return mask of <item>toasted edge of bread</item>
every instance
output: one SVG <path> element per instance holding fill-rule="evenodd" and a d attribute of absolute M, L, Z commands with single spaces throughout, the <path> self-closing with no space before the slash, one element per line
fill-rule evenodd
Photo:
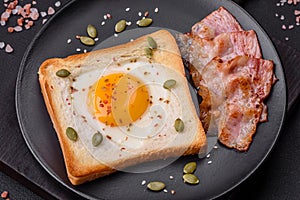
<path fill-rule="evenodd" d="M 69 180 L 74 185 L 78 185 L 115 172 L 116 170 L 103 164 L 90 155 L 80 140 L 74 142 L 68 139 L 65 133 L 66 128 L 68 125 L 65 119 L 65 115 L 60 97 L 61 95 L 60 91 L 56 89 L 58 86 L 54 78 L 56 71 L 62 68 L 72 71 L 79 66 L 83 68 L 86 66 L 95 66 L 99 65 L 98 61 L 100 58 L 102 63 L 109 63 L 114 58 L 119 57 L 123 54 L 129 54 L 137 49 L 142 49 L 134 54 L 143 55 L 143 46 L 149 35 L 155 39 L 159 46 L 157 51 L 154 52 L 152 59 L 156 62 L 168 66 L 181 74 L 185 77 L 184 67 L 182 61 L 175 39 L 167 30 L 161 30 L 150 34 L 146 35 L 128 43 L 112 47 L 83 54 L 72 55 L 66 58 L 52 58 L 43 62 L 39 69 L 39 80 L 41 89 L 47 109 L 58 137 L 63 154 L 65 164 Z M 128 160 L 126 167 L 135 164 L 168 157 L 175 156 L 185 148 L 185 155 L 198 154 L 201 147 L 206 144 L 206 137 L 200 119 L 197 127 L 198 131 L 192 144 L 188 147 L 179 147 L 175 149 L 169 149 L 164 151 L 154 152 L 149 155 L 144 155 L 138 158 Z M 194 107 L 191 97 L 189 104 Z M 188 85 L 186 83 L 186 88 L 189 93 Z M 198 118 L 196 111 L 193 114 Z"/>

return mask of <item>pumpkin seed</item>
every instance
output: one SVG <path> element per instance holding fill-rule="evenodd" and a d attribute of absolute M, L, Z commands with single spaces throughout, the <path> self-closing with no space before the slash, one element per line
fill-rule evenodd
<path fill-rule="evenodd" d="M 94 134 L 92 138 L 92 143 L 94 147 L 95 145 L 95 147 L 99 145 L 100 145 L 103 140 L 103 135 L 99 132 L 98 132 Z"/>
<path fill-rule="evenodd" d="M 194 185 L 199 183 L 199 180 L 197 176 L 193 174 L 184 174 L 183 177 L 184 182 L 190 184 Z"/>
<path fill-rule="evenodd" d="M 144 49 L 145 54 L 148 58 L 152 58 L 153 53 L 151 48 L 148 48 L 148 47 Z"/>
<path fill-rule="evenodd" d="M 163 190 L 166 186 L 165 185 L 163 182 L 159 182 L 157 181 L 155 182 L 150 182 L 147 186 L 147 188 L 153 191 L 159 191 Z"/>
<path fill-rule="evenodd" d="M 69 76 L 71 74 L 68 70 L 64 69 L 61 69 L 56 72 L 56 76 L 64 78 Z"/>
<path fill-rule="evenodd" d="M 67 137 L 71 140 L 74 141 L 76 141 L 78 139 L 78 135 L 76 131 L 71 127 L 67 127 L 66 132 Z"/>
<path fill-rule="evenodd" d="M 197 166 L 196 163 L 197 162 L 191 162 L 187 163 L 184 167 L 183 170 L 184 173 L 191 174 L 195 172 L 193 171 L 195 171 Z"/>
<path fill-rule="evenodd" d="M 83 45 L 91 46 L 95 45 L 95 43 L 94 39 L 91 38 L 86 36 L 80 36 L 80 39 L 81 43 L 85 44 Z"/>
<path fill-rule="evenodd" d="M 153 20 L 150 18 L 143 18 L 145 19 L 141 19 L 138 24 L 138 26 L 142 27 L 146 27 L 150 25 L 151 24 Z"/>
<path fill-rule="evenodd" d="M 169 89 L 173 88 L 176 84 L 176 81 L 172 79 L 165 81 L 163 85 L 163 86 L 165 89 Z"/>
<path fill-rule="evenodd" d="M 87 27 L 87 31 L 88 35 L 92 38 L 96 38 L 97 36 L 97 32 L 96 28 L 92 25 L 88 25 Z"/>
<path fill-rule="evenodd" d="M 147 39 L 149 46 L 153 49 L 157 49 L 157 44 L 155 40 L 151 37 L 149 37 L 151 36 L 147 37 Z"/>
<path fill-rule="evenodd" d="M 174 126 L 176 131 L 178 132 L 182 132 L 184 129 L 184 125 L 183 121 L 179 118 L 178 117 L 175 121 Z"/>
<path fill-rule="evenodd" d="M 126 26 L 126 20 L 120 20 L 120 21 L 116 23 L 115 28 L 115 32 L 119 33 L 125 30 Z"/>

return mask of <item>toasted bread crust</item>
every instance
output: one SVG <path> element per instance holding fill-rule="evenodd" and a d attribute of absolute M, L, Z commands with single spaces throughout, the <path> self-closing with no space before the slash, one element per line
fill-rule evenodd
<path fill-rule="evenodd" d="M 141 47 L 147 36 L 144 36 L 129 43 L 113 47 L 84 54 L 73 55 L 63 59 L 57 58 L 48 59 L 41 64 L 39 71 L 39 81 L 46 106 L 59 140 L 63 154 L 68 176 L 73 185 L 77 185 L 115 172 L 116 170 L 103 164 L 92 156 L 84 147 L 81 141 L 74 142 L 68 139 L 65 133 L 65 130 L 68 125 L 65 120 L 64 111 L 60 108 L 63 106 L 61 102 L 59 90 L 56 90 L 57 84 L 53 78 L 51 78 L 56 71 L 62 68 L 70 69 L 71 70 L 79 66 L 92 66 L 98 64 L 97 61 L 99 55 L 103 58 L 103 62 L 110 62 L 109 60 L 114 56 L 118 57 L 121 53 L 125 53 L 135 49 Z M 176 42 L 172 35 L 167 31 L 161 30 L 150 35 L 158 41 L 158 44 L 163 44 L 153 56 L 154 61 L 170 67 L 178 72 L 184 77 L 184 69 Z M 127 160 L 123 163 L 124 167 L 139 163 L 142 161 L 147 161 L 174 156 L 177 156 L 182 150 L 186 150 L 184 155 L 198 154 L 200 148 L 205 145 L 206 139 L 201 123 L 199 122 L 197 127 L 198 133 L 194 139 L 193 143 L 189 147 L 184 146 L 174 149 L 167 149 L 162 152 L 151 152 L 129 160 Z M 189 104 L 193 106 L 192 98 L 189 98 Z M 190 91 L 187 84 L 185 86 L 186 91 Z M 166 42 L 161 42 L 159 41 L 168 41 Z M 194 114 L 197 118 L 196 112 Z"/>

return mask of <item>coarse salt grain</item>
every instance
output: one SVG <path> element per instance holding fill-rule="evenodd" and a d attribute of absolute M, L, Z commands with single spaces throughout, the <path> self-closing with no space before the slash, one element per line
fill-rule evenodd
<path fill-rule="evenodd" d="M 135 39 L 130 39 L 130 42 L 133 42 L 134 40 Z"/>
<path fill-rule="evenodd" d="M 60 1 L 56 1 L 58 2 L 55 2 L 54 6 L 55 4 L 55 7 L 60 7 L 61 6 L 61 2 Z"/>
<path fill-rule="evenodd" d="M 48 9 L 47 13 L 49 14 L 47 15 L 53 15 L 55 12 L 54 8 L 52 8 L 51 5 Z"/>
<path fill-rule="evenodd" d="M 141 185 L 145 185 L 146 184 L 146 180 L 143 180 L 141 184 Z"/>
<path fill-rule="evenodd" d="M 36 1 L 32 1 L 32 5 L 36 5 L 38 3 Z"/>
<path fill-rule="evenodd" d="M 285 19 L 284 15 L 281 15 L 280 20 L 284 20 Z"/>
<path fill-rule="evenodd" d="M 177 192 L 175 190 L 171 190 L 171 194 L 173 195 Z"/>
<path fill-rule="evenodd" d="M 42 24 L 45 24 L 47 20 L 48 19 L 43 19 Z"/>
<path fill-rule="evenodd" d="M 127 24 L 125 25 L 129 26 L 133 23 L 130 21 L 129 21 L 125 23 Z"/>
<path fill-rule="evenodd" d="M 14 49 L 10 46 L 12 45 L 7 44 L 5 48 L 5 52 L 10 53 L 12 53 Z"/>
<path fill-rule="evenodd" d="M 294 25 L 290 25 L 289 24 L 288 29 L 293 29 L 294 27 Z"/>
<path fill-rule="evenodd" d="M 275 13 L 275 17 L 278 17 L 279 16 L 278 13 Z"/>
<path fill-rule="evenodd" d="M 285 30 L 286 28 L 286 26 L 284 25 L 282 25 L 282 29 Z"/>
<path fill-rule="evenodd" d="M 47 13 L 43 11 L 39 13 L 42 15 L 40 16 L 44 17 L 48 14 Z"/>
<path fill-rule="evenodd" d="M 300 10 L 294 10 L 294 15 L 300 15 Z"/>
<path fill-rule="evenodd" d="M 5 43 L 4 42 L 0 42 L 0 49 L 3 49 L 5 45 Z"/>
<path fill-rule="evenodd" d="M 285 40 L 288 41 L 290 39 L 287 37 L 285 37 Z"/>
<path fill-rule="evenodd" d="M 8 191 L 3 191 L 1 194 L 1 198 L 6 199 L 8 196 Z"/>
<path fill-rule="evenodd" d="M 20 26 L 15 26 L 14 29 L 14 31 L 19 32 L 23 30 L 24 29 Z"/>

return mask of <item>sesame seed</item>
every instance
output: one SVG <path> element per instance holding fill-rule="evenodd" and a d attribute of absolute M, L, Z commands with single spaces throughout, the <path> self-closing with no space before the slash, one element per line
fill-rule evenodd
<path fill-rule="evenodd" d="M 217 147 L 215 144 L 214 149 L 218 149 L 218 145 Z"/>
<path fill-rule="evenodd" d="M 84 49 L 83 52 L 86 53 L 87 53 L 87 49 Z"/>
<path fill-rule="evenodd" d="M 38 3 L 36 1 L 32 1 L 32 5 L 36 5 Z"/>
<path fill-rule="evenodd" d="M 172 176 L 170 176 L 169 179 L 172 180 L 175 178 Z"/>
<path fill-rule="evenodd" d="M 145 185 L 146 184 L 146 180 L 143 180 L 141 184 L 141 185 Z"/>
<path fill-rule="evenodd" d="M 140 20 L 139 20 L 136 22 L 137 26 L 140 22 Z"/>
<path fill-rule="evenodd" d="M 288 29 L 293 29 L 294 27 L 294 25 L 290 25 L 289 24 Z"/>
<path fill-rule="evenodd" d="M 105 15 L 103 17 L 105 21 L 107 19 L 107 15 Z"/>
<path fill-rule="evenodd" d="M 211 164 L 212 162 L 213 161 L 208 161 L 208 164 Z"/>
<path fill-rule="evenodd" d="M 285 40 L 288 41 L 290 39 L 287 37 L 285 37 Z"/>
<path fill-rule="evenodd" d="M 96 38 L 93 40 L 97 42 L 99 39 L 100 38 Z"/>
<path fill-rule="evenodd" d="M 142 13 L 140 12 L 138 12 L 138 16 L 142 16 Z"/>
<path fill-rule="evenodd" d="M 101 24 L 102 26 L 105 25 L 105 21 L 102 21 Z"/>
<path fill-rule="evenodd" d="M 279 16 L 278 13 L 275 13 L 275 17 L 278 17 Z"/>
<path fill-rule="evenodd" d="M 163 193 L 167 193 L 168 192 L 167 189 L 162 190 L 165 192 Z"/>
<path fill-rule="evenodd" d="M 73 41 L 70 39 L 68 39 L 67 42 L 69 44 Z"/>
<path fill-rule="evenodd" d="M 80 48 L 76 48 L 76 51 L 79 52 L 82 50 Z"/>
<path fill-rule="evenodd" d="M 282 25 L 282 29 L 285 30 L 286 30 L 286 26 L 284 25 Z"/>
<path fill-rule="evenodd" d="M 116 33 L 115 32 L 114 37 L 118 37 L 118 34 Z"/>
<path fill-rule="evenodd" d="M 134 39 L 130 39 L 130 42 L 134 41 Z"/>
<path fill-rule="evenodd" d="M 206 158 L 210 158 L 210 156 L 212 155 L 208 154 L 207 153 Z"/>
<path fill-rule="evenodd" d="M 130 11 L 130 8 L 128 6 L 125 10 L 126 12 Z"/>
<path fill-rule="evenodd" d="M 157 8 L 155 8 L 154 11 L 156 13 L 158 13 L 159 9 Z"/>
<path fill-rule="evenodd" d="M 129 21 L 125 23 L 127 24 L 125 25 L 129 26 L 133 23 L 130 21 Z"/>
<path fill-rule="evenodd" d="M 281 15 L 280 20 L 284 20 L 285 19 L 284 15 Z"/>

